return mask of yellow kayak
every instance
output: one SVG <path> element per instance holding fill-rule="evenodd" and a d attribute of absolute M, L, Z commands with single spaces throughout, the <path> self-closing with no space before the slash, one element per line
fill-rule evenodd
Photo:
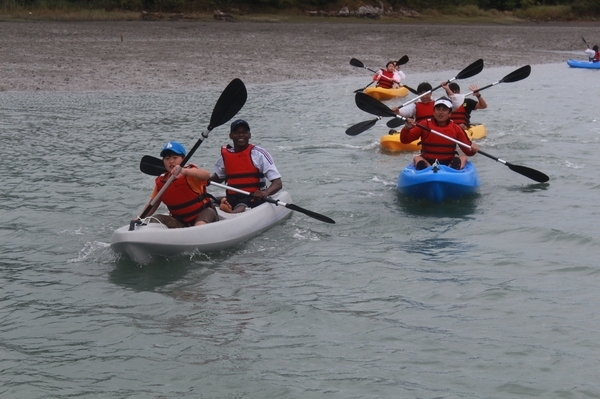
<path fill-rule="evenodd" d="M 381 148 L 391 152 L 408 151 L 420 151 L 421 147 L 418 140 L 407 144 L 401 143 L 399 131 L 392 134 L 388 134 L 381 137 L 380 142 Z M 469 139 L 473 140 L 480 139 L 486 136 L 486 129 L 483 124 L 472 125 L 468 130 L 466 130 Z"/>
<path fill-rule="evenodd" d="M 401 87 L 394 89 L 387 89 L 379 87 L 369 87 L 365 89 L 364 88 L 363 92 L 368 95 L 380 101 L 384 101 L 391 100 L 397 98 L 406 97 L 410 91 L 405 87 Z"/>

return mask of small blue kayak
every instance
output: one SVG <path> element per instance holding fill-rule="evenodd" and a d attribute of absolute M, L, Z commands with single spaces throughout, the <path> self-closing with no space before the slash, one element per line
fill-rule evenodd
<path fill-rule="evenodd" d="M 578 60 L 570 59 L 566 62 L 570 67 L 577 68 L 598 69 L 600 69 L 600 62 L 593 62 Z"/>
<path fill-rule="evenodd" d="M 400 172 L 397 185 L 398 190 L 401 194 L 418 199 L 425 199 L 437 203 L 447 200 L 456 199 L 476 193 L 480 184 L 477 170 L 471 162 L 467 162 L 465 168 L 461 170 L 457 170 L 444 165 L 435 164 L 423 170 L 416 170 L 412 161 L 404 170 Z"/>

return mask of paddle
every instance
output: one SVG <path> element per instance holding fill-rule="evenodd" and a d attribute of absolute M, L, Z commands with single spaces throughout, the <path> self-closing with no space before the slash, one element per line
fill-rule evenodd
<path fill-rule="evenodd" d="M 355 58 L 351 58 L 350 63 L 353 66 L 366 69 L 374 73 L 378 72 L 366 66 L 359 60 Z M 409 61 L 409 57 L 407 55 L 403 55 L 396 63 L 396 65 L 404 65 Z M 368 85 L 363 88 L 355 90 L 354 92 L 362 92 L 376 81 L 371 81 Z M 417 94 L 416 90 L 406 85 L 401 85 L 414 94 Z M 383 76 L 385 79 L 392 80 L 389 77 Z"/>
<path fill-rule="evenodd" d="M 585 43 L 587 47 L 589 50 L 590 46 L 583 36 L 581 36 L 581 38 L 584 43 L 584 45 Z"/>
<path fill-rule="evenodd" d="M 492 87 L 501 83 L 510 83 L 519 81 L 524 79 L 528 77 L 531 73 L 531 69 L 530 65 L 525 65 L 510 73 L 500 80 L 490 84 L 478 89 L 477 92 L 479 92 L 488 88 Z M 391 128 L 394 128 L 400 126 L 404 123 L 401 119 L 395 118 L 388 121 L 386 125 Z M 474 90 L 464 95 L 465 97 L 474 93 Z"/>
<path fill-rule="evenodd" d="M 236 78 L 230 82 L 220 96 L 213 110 L 208 127 L 201 135 L 199 139 L 185 157 L 180 165 L 181 168 L 186 164 L 203 141 L 214 128 L 222 125 L 231 119 L 244 105 L 247 99 L 247 91 L 245 85 L 241 80 Z M 131 221 L 130 226 L 130 230 L 134 230 L 136 224 L 140 224 L 142 219 L 146 217 L 149 212 L 160 199 L 162 195 L 174 179 L 174 175 L 171 175 L 165 184 L 155 197 L 149 202 L 143 212 L 138 218 Z"/>
<path fill-rule="evenodd" d="M 263 200 L 278 206 L 283 206 L 289 209 L 300 212 L 306 215 L 326 223 L 335 224 L 334 220 L 326 216 L 320 214 L 300 207 L 294 204 L 285 203 L 285 202 L 267 197 Z M 210 185 L 214 185 L 221 188 L 231 190 L 245 195 L 252 196 L 252 194 L 248 192 L 229 186 L 214 182 L 210 181 Z"/>
<path fill-rule="evenodd" d="M 450 83 L 455 80 L 468 78 L 476 75 L 482 71 L 484 65 L 482 59 L 478 59 L 458 73 L 454 78 L 448 80 L 446 83 Z M 357 135 L 371 128 L 378 121 L 376 120 L 361 122 L 353 126 L 346 130 L 346 134 L 353 135 L 351 136 Z M 441 83 L 440 85 L 418 96 L 399 106 L 398 109 L 413 103 L 417 101 L 424 96 L 442 87 Z M 394 128 L 403 124 L 398 122 L 399 119 L 393 119 L 388 122 L 388 127 Z M 354 92 L 358 93 L 361 91 L 356 91 Z M 387 115 L 379 115 L 383 117 Z M 372 121 L 372 124 L 367 123 Z M 353 59 L 359 62 L 360 64 L 360 61 Z M 360 130 L 361 127 L 364 130 Z"/>
<path fill-rule="evenodd" d="M 143 173 L 154 176 L 158 176 L 166 172 L 164 165 L 161 159 L 147 155 L 142 157 L 140 164 L 140 169 Z M 335 224 L 335 221 L 330 218 L 312 211 L 300 207 L 294 204 L 288 204 L 281 201 L 268 198 L 264 198 L 265 201 L 279 206 L 283 206 L 289 209 L 303 213 L 318 220 L 328 223 Z M 252 197 L 251 193 L 232 187 L 211 181 L 209 184 L 222 188 L 238 192 Z"/>
<path fill-rule="evenodd" d="M 369 113 L 380 116 L 392 116 L 406 119 L 406 118 L 399 116 L 391 109 L 379 101 L 363 93 L 356 93 L 356 102 L 358 107 L 362 110 Z M 486 153 L 481 150 L 476 151 L 485 156 L 503 164 L 510 168 L 510 169 L 531 179 L 541 183 L 547 182 L 549 178 L 547 175 L 534 169 L 518 165 L 515 165 Z M 417 123 L 416 125 L 439 136 L 443 137 L 457 144 L 466 148 L 473 149 L 470 145 L 463 143 L 444 134 Z"/>

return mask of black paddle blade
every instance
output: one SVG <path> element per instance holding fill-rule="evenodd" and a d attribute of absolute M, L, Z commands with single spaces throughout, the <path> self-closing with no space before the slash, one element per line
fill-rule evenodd
<path fill-rule="evenodd" d="M 401 85 L 404 87 L 412 93 L 412 94 L 419 95 L 419 93 L 414 89 L 406 85 Z"/>
<path fill-rule="evenodd" d="M 375 125 L 381 118 L 382 117 L 378 117 L 378 118 L 371 120 L 361 122 L 354 125 L 347 129 L 345 133 L 350 136 L 355 136 L 369 129 Z"/>
<path fill-rule="evenodd" d="M 364 68 L 365 66 L 361 61 L 355 58 L 351 58 L 350 63 L 350 65 L 361 68 Z"/>
<path fill-rule="evenodd" d="M 397 67 L 399 65 L 403 65 L 407 63 L 409 61 L 409 57 L 406 55 L 402 56 L 396 63 Z"/>
<path fill-rule="evenodd" d="M 404 123 L 405 125 L 405 120 L 401 118 L 394 118 L 392 119 L 391 119 L 386 123 L 387 127 L 392 128 L 396 128 L 402 126 Z"/>
<path fill-rule="evenodd" d="M 543 183 L 549 181 L 549 177 L 541 172 L 531 168 L 518 165 L 514 165 L 485 152 L 480 149 L 477 153 L 492 159 L 505 165 L 515 172 L 516 172 L 538 182 Z"/>
<path fill-rule="evenodd" d="M 474 62 L 470 65 L 465 68 L 457 74 L 455 79 L 465 79 L 476 75 L 482 71 L 484 66 L 484 64 L 483 59 L 478 59 L 478 60 Z"/>
<path fill-rule="evenodd" d="M 355 96 L 355 101 L 358 108 L 368 113 L 379 116 L 386 117 L 395 117 L 397 114 L 384 104 L 378 100 L 364 93 L 358 92 Z"/>
<path fill-rule="evenodd" d="M 166 172 L 164 165 L 162 160 L 148 155 L 142 157 L 140 164 L 140 170 L 144 173 L 153 176 L 158 176 Z"/>
<path fill-rule="evenodd" d="M 510 73 L 500 80 L 500 82 L 509 83 L 510 83 L 522 80 L 526 78 L 530 75 L 531 71 L 531 67 L 530 65 L 526 65 Z"/>
<path fill-rule="evenodd" d="M 511 163 L 506 162 L 506 164 L 510 169 L 535 181 L 542 183 L 549 182 L 549 177 L 545 174 L 541 172 L 531 168 L 523 166 L 510 164 Z"/>
<path fill-rule="evenodd" d="M 247 91 L 245 85 L 240 79 L 237 78 L 232 80 L 222 93 L 215 106 L 212 113 L 208 130 L 210 130 L 227 122 L 241 110 L 247 99 Z"/>
<path fill-rule="evenodd" d="M 306 215 L 326 223 L 335 224 L 334 220 L 326 216 L 320 214 L 300 207 L 294 204 L 290 204 L 289 203 L 285 204 L 286 208 L 306 214 Z"/>

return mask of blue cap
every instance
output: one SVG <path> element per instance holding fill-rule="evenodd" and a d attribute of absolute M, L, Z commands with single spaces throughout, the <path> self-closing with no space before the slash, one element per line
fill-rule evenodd
<path fill-rule="evenodd" d="M 171 152 L 185 157 L 186 153 L 186 151 L 183 145 L 175 141 L 172 141 L 165 144 L 160 154 L 161 157 L 165 157 L 166 153 L 170 151 Z"/>
<path fill-rule="evenodd" d="M 230 132 L 233 132 L 237 127 L 241 125 L 245 126 L 248 131 L 250 131 L 250 129 L 249 125 L 245 120 L 239 119 L 231 123 Z"/>

